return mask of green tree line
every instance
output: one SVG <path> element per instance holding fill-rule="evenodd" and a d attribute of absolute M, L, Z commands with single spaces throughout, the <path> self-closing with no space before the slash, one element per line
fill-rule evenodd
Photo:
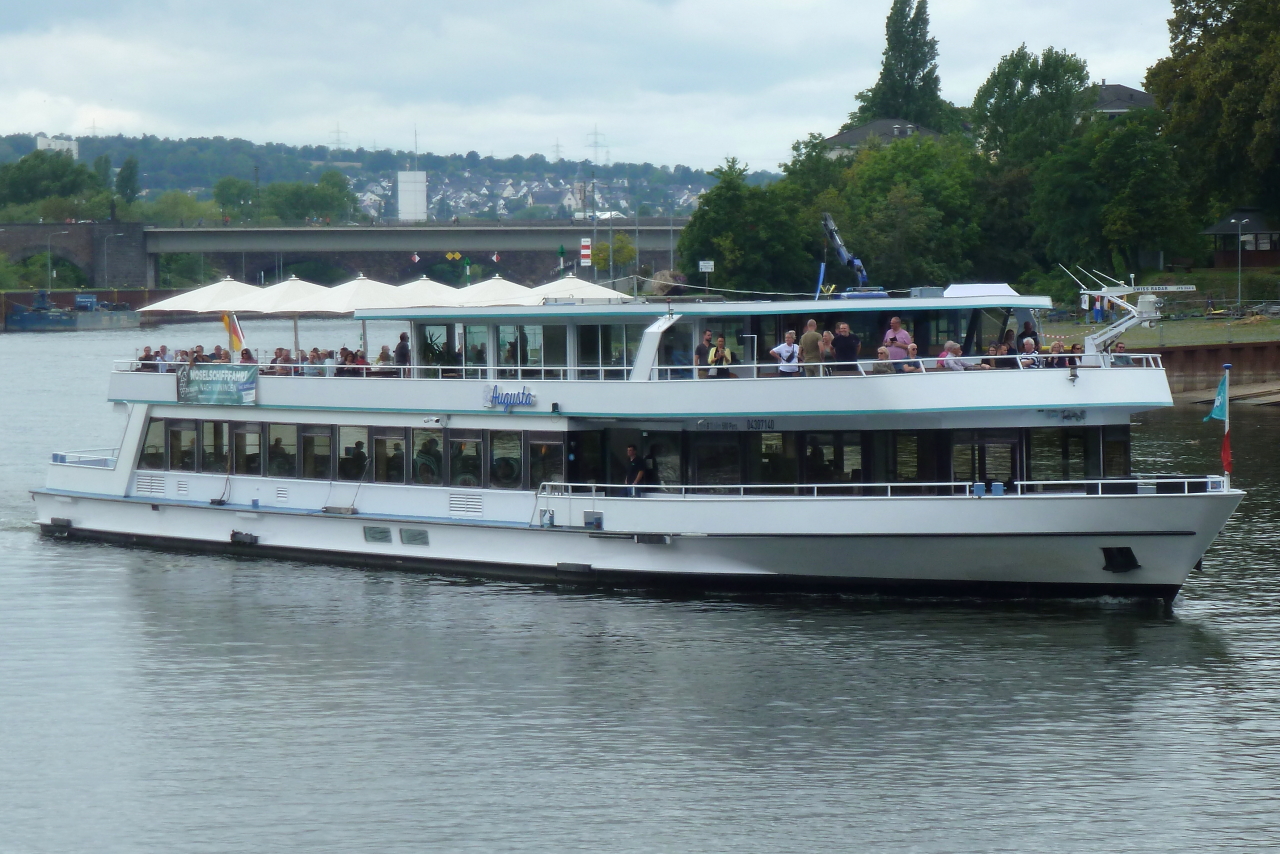
<path fill-rule="evenodd" d="M 1146 80 L 1159 108 L 1136 110 L 1111 120 L 1090 110 L 1097 96 L 1083 58 L 1051 47 L 1037 54 L 1021 45 L 1002 58 L 965 108 L 940 98 L 935 43 L 928 35 L 928 0 L 895 0 L 886 23 L 886 46 L 880 79 L 861 94 L 846 129 L 879 118 L 905 119 L 942 132 L 941 136 L 918 134 L 850 151 L 831 151 L 819 133 L 797 142 L 778 182 L 758 188 L 746 184 L 746 166 L 731 158 L 713 173 L 718 184 L 706 193 L 681 239 L 682 272 L 693 276 L 700 260 L 715 260 L 717 286 L 741 290 L 814 292 L 820 261 L 836 261 L 825 246 L 820 214 L 831 213 L 847 246 L 863 260 L 874 284 L 890 289 L 965 281 L 1007 281 L 1069 302 L 1077 288 L 1056 266 L 1079 264 L 1120 274 L 1139 271 L 1143 251 L 1204 260 L 1209 246 L 1197 231 L 1235 205 L 1254 204 L 1280 214 L 1280 8 L 1269 0 L 1174 0 L 1171 56 L 1153 66 Z M 849 271 L 829 268 L 828 280 L 840 286 L 853 282 Z"/>

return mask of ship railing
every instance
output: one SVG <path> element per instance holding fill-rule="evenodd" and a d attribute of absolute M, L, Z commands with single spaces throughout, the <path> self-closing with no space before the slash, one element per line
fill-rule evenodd
<path fill-rule="evenodd" d="M 544 482 L 538 489 L 539 498 L 612 498 L 645 497 L 657 498 L 740 497 L 858 497 L 862 498 L 993 497 L 1084 495 L 1182 495 L 1221 492 L 1228 488 L 1224 476 L 1201 476 L 1143 475 L 1135 477 L 1049 481 L 974 482 L 960 481 L 870 483 L 778 484 L 667 484 L 630 486 L 619 484 L 560 482 Z"/>
<path fill-rule="evenodd" d="M 650 369 L 650 380 L 711 379 L 731 377 L 767 377 L 814 378 L 840 376 L 909 375 L 961 372 L 941 366 L 938 357 L 919 357 L 912 359 L 882 360 L 860 360 L 848 362 L 793 363 L 798 371 L 782 372 L 780 363 L 735 363 L 729 366 L 690 366 L 686 364 L 657 365 Z M 1116 357 L 1102 354 L 1039 354 L 1033 357 L 1022 355 L 990 356 L 966 356 L 958 358 L 964 372 L 994 370 L 1028 370 L 1075 371 L 1081 369 L 1106 368 L 1163 368 L 1159 354 L 1123 354 L 1131 363 L 1116 363 Z M 1072 361 L 1069 365 L 1049 367 L 1048 359 L 1059 356 Z"/>
<path fill-rule="evenodd" d="M 53 453 L 51 461 L 54 464 L 114 469 L 119 458 L 120 448 L 96 449 Z"/>

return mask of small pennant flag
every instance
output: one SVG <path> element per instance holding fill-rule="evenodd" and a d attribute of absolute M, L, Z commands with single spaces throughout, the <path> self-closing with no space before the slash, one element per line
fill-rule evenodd
<path fill-rule="evenodd" d="M 1228 381 L 1225 374 L 1218 387 L 1211 412 L 1202 420 L 1206 422 L 1211 419 L 1226 420 L 1227 416 Z"/>
<path fill-rule="evenodd" d="M 417 263 L 420 259 L 418 254 L 416 252 L 411 255 L 411 259 L 413 263 Z"/>
<path fill-rule="evenodd" d="M 233 313 L 224 313 L 222 320 L 228 334 L 230 349 L 233 353 L 238 352 L 244 348 L 244 335 L 238 321 Z"/>

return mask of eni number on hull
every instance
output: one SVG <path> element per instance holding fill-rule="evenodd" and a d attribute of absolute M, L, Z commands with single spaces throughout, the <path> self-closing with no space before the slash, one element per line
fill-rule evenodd
<path fill-rule="evenodd" d="M 540 580 L 647 587 L 883 590 L 897 593 L 1173 597 L 1244 495 L 1221 476 L 1146 475 L 1130 470 L 1130 416 L 1173 403 L 1158 356 L 1111 356 L 1105 345 L 1146 315 L 1112 296 L 1127 316 L 1088 341 L 1084 353 L 1061 362 L 985 355 L 987 342 L 1030 323 L 1047 298 L 1020 296 L 1005 285 L 957 286 L 930 297 L 739 303 L 564 302 L 532 306 L 446 307 L 357 311 L 357 319 L 400 320 L 411 334 L 412 366 L 354 376 L 226 365 L 157 370 L 155 363 L 119 362 L 111 372 L 109 398 L 130 413 L 119 448 L 54 454 L 45 488 L 34 491 L 39 526 L 49 536 Z M 811 365 L 790 376 L 769 352 L 810 320 L 861 339 L 856 359 Z M 912 359 L 878 359 L 876 351 L 895 316 L 921 349 Z M 726 342 L 711 366 L 701 345 L 706 331 Z M 949 358 L 935 356 L 948 340 L 957 344 Z"/>

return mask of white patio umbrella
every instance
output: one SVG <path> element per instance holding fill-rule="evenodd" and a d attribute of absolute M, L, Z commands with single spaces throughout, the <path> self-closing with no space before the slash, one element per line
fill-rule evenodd
<path fill-rule="evenodd" d="M 495 275 L 494 277 L 462 289 L 458 293 L 458 304 L 464 306 L 491 306 L 537 304 L 538 300 L 530 301 L 531 289 Z"/>
<path fill-rule="evenodd" d="M 631 296 L 579 278 L 571 274 L 532 289 L 532 294 L 538 296 L 543 303 L 552 300 L 576 300 L 596 302 L 626 302 L 634 300 Z"/>
<path fill-rule="evenodd" d="M 237 300 L 260 294 L 263 289 L 234 280 L 229 276 L 219 281 L 169 298 L 139 309 L 144 312 L 167 311 L 179 311 L 203 313 L 229 311 L 226 306 Z"/>
<path fill-rule="evenodd" d="M 396 307 L 410 308 L 414 307 L 455 306 L 462 290 L 429 279 L 424 275 L 419 279 L 401 285 L 396 288 L 399 300 Z"/>
<path fill-rule="evenodd" d="M 320 289 L 321 293 L 308 295 L 285 306 L 286 310 L 309 313 L 351 314 L 358 309 L 376 309 L 397 307 L 398 291 L 396 287 L 369 279 L 359 273 L 355 279 L 333 287 Z M 367 322 L 361 320 L 361 347 L 367 352 Z"/>
<path fill-rule="evenodd" d="M 255 288 L 255 292 L 240 299 L 231 301 L 224 310 L 251 313 L 291 316 L 293 327 L 293 352 L 297 352 L 299 347 L 298 312 L 287 310 L 285 306 L 311 295 L 318 296 L 328 290 L 322 286 L 300 279 L 294 275 L 281 282 L 261 289 Z"/>

